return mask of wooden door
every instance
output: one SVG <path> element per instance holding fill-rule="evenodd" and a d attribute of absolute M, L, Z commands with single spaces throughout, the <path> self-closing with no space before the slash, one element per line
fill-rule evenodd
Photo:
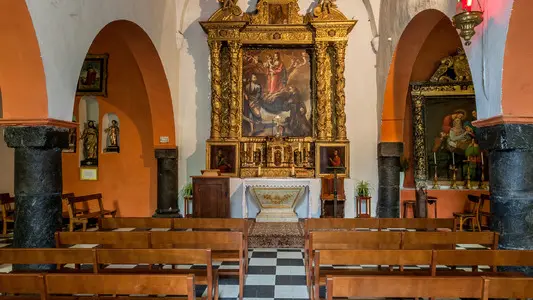
<path fill-rule="evenodd" d="M 230 218 L 229 199 L 229 178 L 221 177 L 195 177 L 193 180 L 193 202 L 194 204 L 193 217 L 210 218 Z"/>

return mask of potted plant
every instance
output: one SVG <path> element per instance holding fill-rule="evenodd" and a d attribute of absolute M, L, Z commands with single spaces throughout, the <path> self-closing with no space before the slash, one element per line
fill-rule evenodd
<path fill-rule="evenodd" d="M 400 183 L 399 185 L 400 189 L 403 188 L 405 178 L 405 174 L 408 170 L 410 166 L 410 162 L 408 158 L 402 155 L 400 158 Z"/>
<path fill-rule="evenodd" d="M 183 198 L 184 202 L 184 217 L 188 217 L 189 202 L 193 200 L 193 186 L 191 182 L 190 182 L 183 186 L 179 193 L 178 200 L 180 195 Z"/>
<path fill-rule="evenodd" d="M 357 197 L 356 198 L 356 217 L 370 217 L 371 205 L 371 193 L 372 187 L 368 181 L 361 180 L 357 183 L 356 188 Z M 364 205 L 363 204 L 364 201 Z M 363 207 L 364 206 L 364 210 Z"/>

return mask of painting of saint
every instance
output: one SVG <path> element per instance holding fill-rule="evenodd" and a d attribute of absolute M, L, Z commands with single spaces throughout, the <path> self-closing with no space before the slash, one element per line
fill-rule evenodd
<path fill-rule="evenodd" d="M 108 55 L 87 55 L 82 67 L 78 81 L 77 90 L 77 95 L 89 95 L 106 96 L 107 90 L 107 69 Z"/>
<path fill-rule="evenodd" d="M 319 169 L 319 174 L 334 174 L 334 170 L 331 168 L 347 167 L 346 162 L 346 145 L 325 145 L 319 147 L 320 164 Z M 337 170 L 337 174 L 343 175 L 346 172 L 342 170 Z"/>
<path fill-rule="evenodd" d="M 236 173 L 236 146 L 232 145 L 211 145 L 210 158 L 210 169 L 218 169 L 223 174 Z"/>
<path fill-rule="evenodd" d="M 432 179 L 437 165 L 437 173 L 439 180 L 450 180 L 452 173 L 449 166 L 455 165 L 458 170 L 457 175 L 457 181 L 466 179 L 469 167 L 471 180 L 479 180 L 481 173 L 481 151 L 478 144 L 476 134 L 478 129 L 471 123 L 477 119 L 477 116 L 474 98 L 465 98 L 461 99 L 453 98 L 439 98 L 435 99 L 428 99 L 426 103 L 426 137 L 428 164 L 428 179 Z"/>
<path fill-rule="evenodd" d="M 309 52 L 305 49 L 282 49 L 276 50 L 266 49 L 262 50 L 254 49 L 244 49 L 243 80 L 243 136 L 269 136 L 278 135 L 298 137 L 312 136 L 313 127 L 312 122 L 311 79 L 311 68 Z"/>
<path fill-rule="evenodd" d="M 269 23 L 272 24 L 288 24 L 288 5 L 286 4 L 284 5 L 280 4 L 270 4 L 269 7 Z"/>

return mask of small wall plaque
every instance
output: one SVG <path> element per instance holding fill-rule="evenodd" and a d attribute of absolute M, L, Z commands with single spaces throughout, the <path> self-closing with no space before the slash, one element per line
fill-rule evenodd
<path fill-rule="evenodd" d="M 98 168 L 92 167 L 81 167 L 80 170 L 80 180 L 87 181 L 94 181 L 98 180 Z"/>

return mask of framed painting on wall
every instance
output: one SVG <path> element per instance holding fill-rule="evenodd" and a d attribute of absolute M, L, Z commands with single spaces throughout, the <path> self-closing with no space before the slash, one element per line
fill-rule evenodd
<path fill-rule="evenodd" d="M 327 176 L 333 174 L 336 170 L 339 177 L 349 177 L 349 143 L 317 143 L 315 152 L 316 158 L 316 173 L 320 177 Z"/>
<path fill-rule="evenodd" d="M 313 76 L 310 50 L 305 48 L 292 49 L 246 48 L 243 51 L 243 72 L 242 76 L 243 100 L 242 133 L 243 137 L 263 137 L 277 135 L 291 137 L 313 137 L 313 114 L 314 107 L 312 82 Z"/>
<path fill-rule="evenodd" d="M 85 59 L 79 76 L 77 87 L 77 95 L 81 96 L 90 95 L 107 97 L 107 93 L 108 60 L 109 54 L 104 54 L 98 55 L 88 54 Z"/>
<path fill-rule="evenodd" d="M 206 167 L 211 170 L 220 170 L 221 175 L 235 177 L 239 176 L 239 149 L 238 151 L 239 143 L 237 142 L 207 142 L 206 148 L 207 156 Z"/>

